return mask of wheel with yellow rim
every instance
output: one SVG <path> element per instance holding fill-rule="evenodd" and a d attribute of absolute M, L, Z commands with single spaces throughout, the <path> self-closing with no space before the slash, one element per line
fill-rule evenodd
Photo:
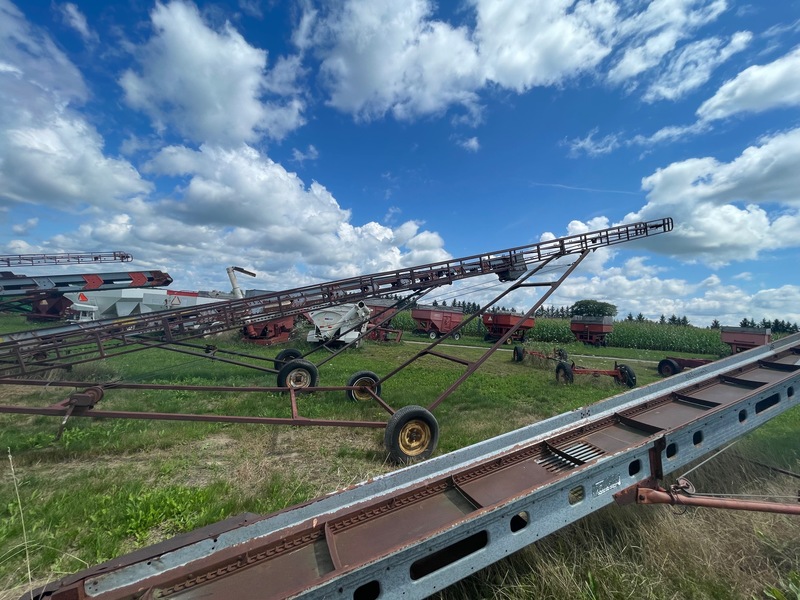
<path fill-rule="evenodd" d="M 387 424 L 384 441 L 391 461 L 398 464 L 407 464 L 411 462 L 424 460 L 430 457 L 437 446 L 439 434 L 439 426 L 433 414 L 419 406 L 412 405 L 401 408 L 394 413 Z"/>
<path fill-rule="evenodd" d="M 375 394 L 380 396 L 381 390 L 381 386 L 377 384 L 379 377 L 374 373 L 370 371 L 361 371 L 354 374 L 350 379 L 348 383 L 348 387 L 354 387 L 361 386 L 362 389 L 347 390 L 346 394 L 349 399 L 356 402 L 371 401 L 373 397 L 366 388 L 372 388 Z"/>

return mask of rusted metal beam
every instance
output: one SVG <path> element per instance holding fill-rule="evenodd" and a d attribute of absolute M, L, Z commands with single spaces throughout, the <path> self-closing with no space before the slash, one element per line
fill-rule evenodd
<path fill-rule="evenodd" d="M 666 504 L 678 506 L 689 506 L 746 511 L 777 513 L 781 514 L 800 515 L 800 504 L 790 504 L 761 501 L 756 501 L 732 498 L 721 498 L 694 494 L 690 495 L 662 488 L 639 487 L 636 492 L 636 500 L 638 504 L 652 505 L 657 504 Z"/>
<path fill-rule="evenodd" d="M 501 281 L 513 281 L 524 275 L 528 267 L 571 255 L 579 255 L 603 247 L 672 231 L 673 219 L 665 218 L 651 221 L 635 223 L 518 247 L 415 267 L 345 279 L 242 299 L 225 301 L 207 305 L 175 309 L 133 317 L 97 321 L 88 326 L 63 328 L 57 331 L 20 332 L 0 336 L 0 377 L 12 377 L 20 372 L 32 373 L 51 370 L 55 361 L 62 366 L 72 364 L 67 354 L 60 354 L 57 361 L 52 356 L 61 349 L 101 344 L 104 339 L 117 336 L 124 331 L 128 336 L 159 335 L 169 342 L 201 337 L 210 333 L 229 330 L 336 304 L 361 300 L 371 297 L 433 288 L 471 277 L 494 273 Z M 36 360 L 42 354 L 48 361 Z"/>
<path fill-rule="evenodd" d="M 82 264 L 116 262 L 129 262 L 133 260 L 133 256 L 129 253 L 118 251 L 111 252 L 79 253 L 58 253 L 52 254 L 42 253 L 34 254 L 0 255 L 0 266 L 12 267 L 19 266 L 34 266 L 68 264 Z"/>

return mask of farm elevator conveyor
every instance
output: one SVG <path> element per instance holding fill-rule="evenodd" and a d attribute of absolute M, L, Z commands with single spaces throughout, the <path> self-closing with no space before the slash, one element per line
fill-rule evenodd
<path fill-rule="evenodd" d="M 425 597 L 617 500 L 621 504 L 657 486 L 666 476 L 739 437 L 798 404 L 800 380 L 800 333 L 777 342 L 723 359 L 697 369 L 400 470 L 353 487 L 268 516 L 244 514 L 118 558 L 44 586 L 25 598 L 61 600 L 159 598 L 180 599 L 255 598 L 408 599 Z"/>
<path fill-rule="evenodd" d="M 112 262 L 129 262 L 133 260 L 133 256 L 127 252 L 117 251 L 109 252 L 42 253 L 7 255 L 0 255 L 0 267 L 31 266 L 36 266 L 70 264 L 92 264 Z"/>
<path fill-rule="evenodd" d="M 502 281 L 518 282 L 540 272 L 545 266 L 564 265 L 561 259 L 573 259 L 573 268 L 590 253 L 599 248 L 640 240 L 673 230 L 672 218 L 643 221 L 508 249 L 396 270 L 334 281 L 246 298 L 219 302 L 203 307 L 179 308 L 117 319 L 109 319 L 48 329 L 4 334 L 0 338 L 0 378 L 32 375 L 154 347 L 161 347 L 181 351 L 177 346 L 184 341 L 203 337 L 211 333 L 251 327 L 261 322 L 305 313 L 311 310 L 382 296 L 422 292 L 469 278 L 492 274 Z M 213 359 L 223 360 L 218 353 Z"/>
<path fill-rule="evenodd" d="M 669 232 L 674 226 L 671 218 L 643 221 L 489 253 L 227 301 L 48 329 L 0 335 L 0 384 L 78 388 L 68 397 L 50 406 L 38 407 L 16 405 L 0 406 L 0 413 L 35 414 L 61 417 L 61 429 L 70 417 L 176 420 L 320 426 L 384 428 L 385 445 L 393 462 L 425 459 L 434 452 L 438 438 L 438 424 L 432 412 L 482 365 L 594 250 Z M 344 303 L 354 303 L 374 297 L 405 293 L 414 297 L 438 287 L 481 275 L 493 275 L 510 285 L 482 309 L 486 311 L 510 292 L 528 286 L 544 289 L 535 305 L 474 361 L 445 353 L 438 345 L 454 336 L 472 319 L 481 317 L 476 313 L 382 377 L 370 371 L 357 371 L 345 386 L 318 386 L 318 365 L 331 359 L 335 353 L 314 365 L 298 350 L 287 348 L 273 358 L 227 350 L 214 344 L 190 344 L 190 340 L 215 332 L 256 327 L 258 323 Z M 69 381 L 40 377 L 47 372 L 152 348 L 162 348 L 200 358 L 232 364 L 277 375 L 276 387 L 211 386 L 131 383 L 123 381 L 103 382 Z M 241 394 L 287 392 L 292 417 L 108 410 L 104 397 L 119 389 L 209 391 Z M 385 383 L 414 362 L 425 357 L 434 357 L 465 366 L 461 375 L 426 406 L 392 407 L 380 396 Z M 352 400 L 374 402 L 389 420 L 349 420 L 306 417 L 300 413 L 299 394 L 341 392 Z M 546 273 L 545 268 L 562 272 L 554 280 L 530 282 L 534 276 Z"/>

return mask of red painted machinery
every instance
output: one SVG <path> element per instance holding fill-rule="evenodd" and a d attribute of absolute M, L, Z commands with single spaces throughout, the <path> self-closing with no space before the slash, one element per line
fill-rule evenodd
<path fill-rule="evenodd" d="M 570 328 L 577 340 L 589 345 L 593 345 L 598 347 L 607 345 L 606 336 L 613 331 L 613 318 L 609 316 L 602 317 L 582 316 L 576 316 L 571 319 Z"/>
<path fill-rule="evenodd" d="M 513 352 L 513 358 L 514 362 L 523 362 L 526 356 L 528 356 L 535 360 L 543 360 L 564 361 L 568 361 L 568 355 L 566 351 L 560 348 L 554 348 L 552 354 L 548 354 L 535 350 L 526 348 L 520 345 L 515 345 Z"/>
<path fill-rule="evenodd" d="M 417 325 L 414 333 L 428 336 L 432 341 L 450 332 L 462 323 L 464 316 L 463 311 L 457 307 L 419 306 L 416 308 L 412 309 L 412 317 Z M 456 331 L 452 336 L 453 340 L 458 340 L 461 336 L 460 332 Z"/>
<path fill-rule="evenodd" d="M 574 380 L 574 375 L 590 375 L 594 377 L 609 376 L 613 378 L 617 384 L 626 386 L 630 388 L 635 387 L 637 383 L 635 373 L 628 365 L 615 363 L 613 369 L 606 370 L 589 368 L 578 366 L 573 362 L 560 361 L 557 366 L 555 373 L 557 381 L 561 383 L 572 384 Z"/>
<path fill-rule="evenodd" d="M 249 342 L 265 346 L 288 342 L 294 328 L 294 316 L 287 316 L 254 324 L 245 325 L 242 329 L 243 336 Z"/>
<path fill-rule="evenodd" d="M 770 328 L 722 327 L 721 332 L 721 341 L 730 346 L 731 355 L 754 348 L 772 343 L 772 337 Z M 661 377 L 668 377 L 681 372 L 686 368 L 696 368 L 711 363 L 713 359 L 668 357 L 659 362 L 657 369 Z"/>
<path fill-rule="evenodd" d="M 767 328 L 727 327 L 721 327 L 721 338 L 722 342 L 729 345 L 731 349 L 731 353 L 734 354 L 764 345 L 772 343 L 771 329 Z"/>
<path fill-rule="evenodd" d="M 482 321 L 488 332 L 484 336 L 484 341 L 497 341 L 513 328 L 519 324 L 518 328 L 505 342 L 510 344 L 514 341 L 524 342 L 526 332 L 535 326 L 535 319 L 531 317 L 523 319 L 521 315 L 509 312 L 491 312 L 482 314 Z"/>
<path fill-rule="evenodd" d="M 391 321 L 400 311 L 400 306 L 396 300 L 381 298 L 370 298 L 364 301 L 371 312 L 369 321 L 367 338 L 373 341 L 394 342 L 401 342 L 403 331 L 400 329 L 391 328 Z"/>

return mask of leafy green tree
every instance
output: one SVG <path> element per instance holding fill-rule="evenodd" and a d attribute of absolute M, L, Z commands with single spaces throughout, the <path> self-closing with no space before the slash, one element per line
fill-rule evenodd
<path fill-rule="evenodd" d="M 572 306 L 572 314 L 575 316 L 589 316 L 598 317 L 609 316 L 614 317 L 617 313 L 617 307 L 612 304 L 595 300 L 579 300 Z"/>

